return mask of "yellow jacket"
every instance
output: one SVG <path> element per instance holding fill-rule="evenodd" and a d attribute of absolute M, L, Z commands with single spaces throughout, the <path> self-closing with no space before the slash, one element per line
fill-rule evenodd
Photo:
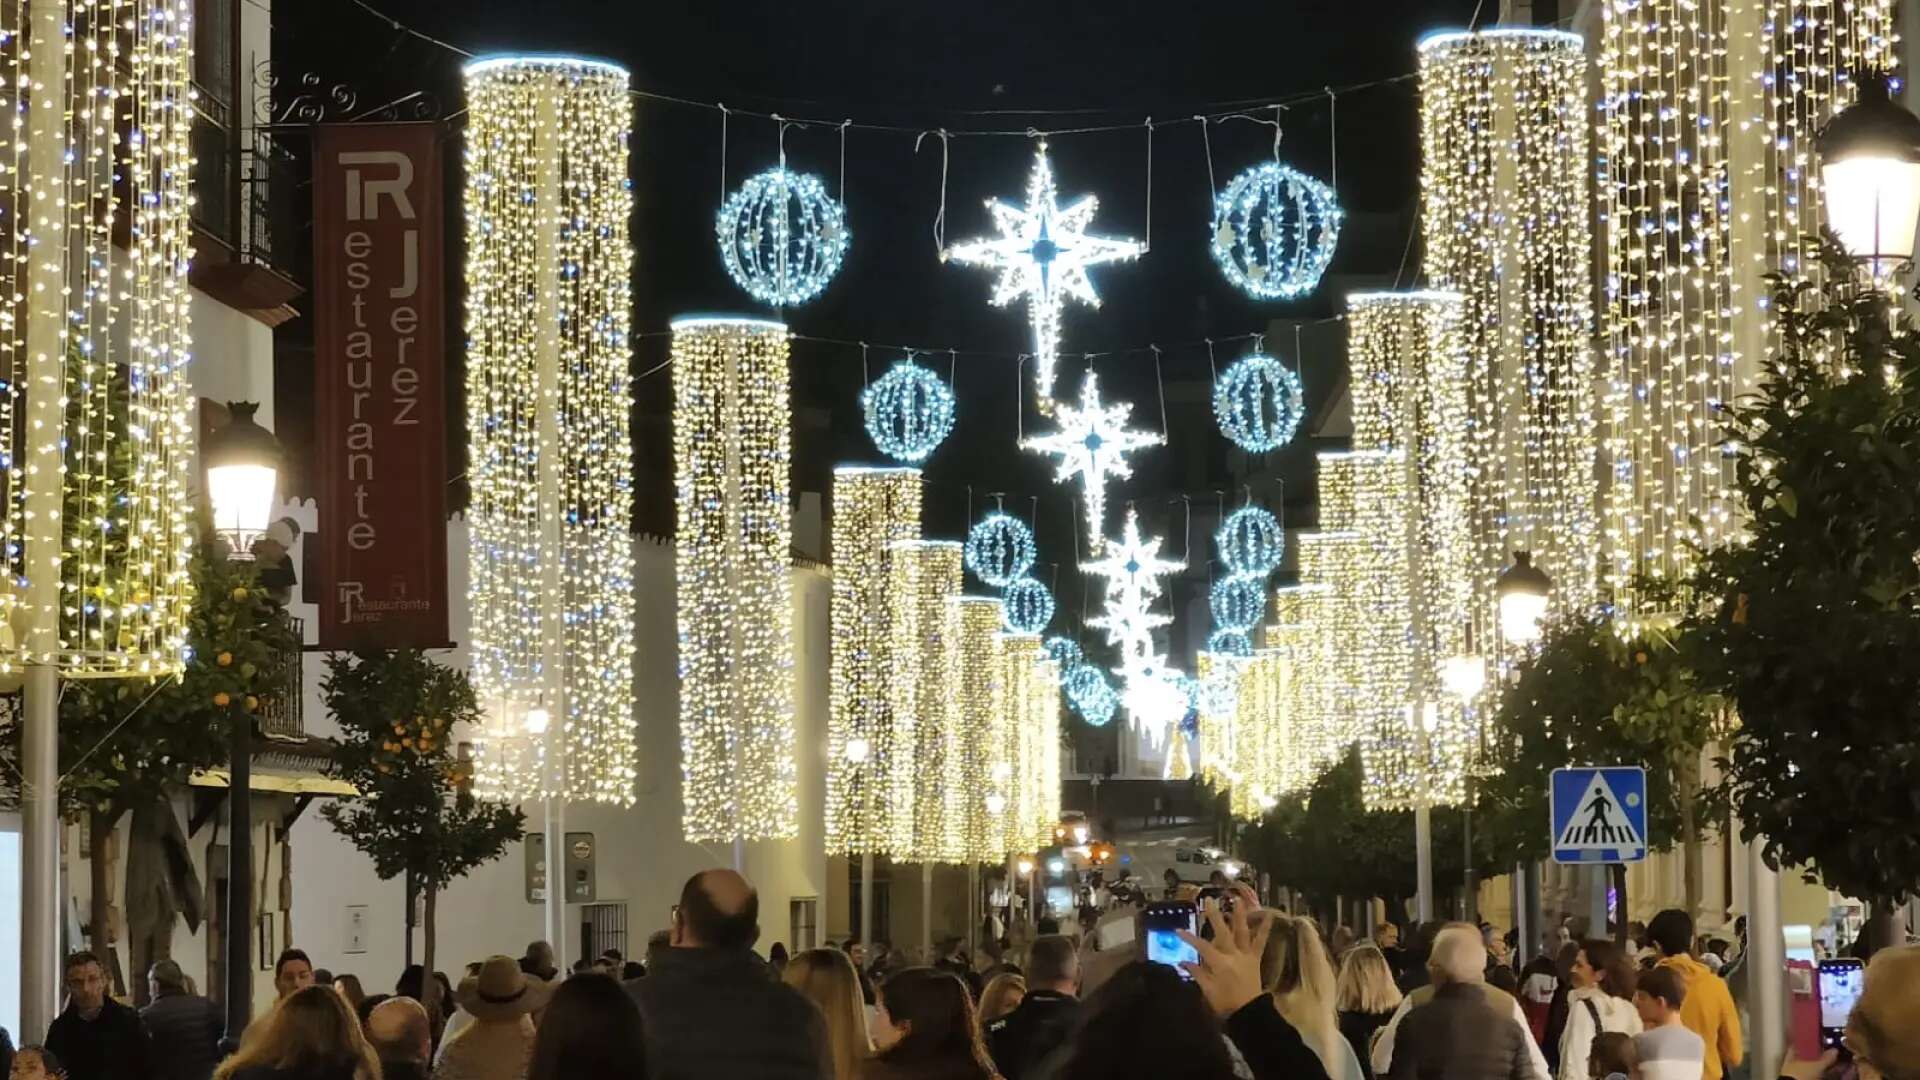
<path fill-rule="evenodd" d="M 1726 984 L 1722 979 L 1690 956 L 1676 955 L 1660 960 L 1658 966 L 1671 969 L 1683 985 L 1684 998 L 1680 1011 L 1681 1022 L 1705 1041 L 1704 1080 L 1720 1080 L 1728 1067 L 1740 1064 L 1742 1057 L 1742 1036 L 1739 1017 Z"/>

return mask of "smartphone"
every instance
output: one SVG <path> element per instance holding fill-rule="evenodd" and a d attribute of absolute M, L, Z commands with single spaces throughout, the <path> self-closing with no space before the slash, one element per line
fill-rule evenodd
<path fill-rule="evenodd" d="M 1188 972 L 1180 966 L 1182 962 L 1198 962 L 1198 951 L 1179 937 L 1177 931 L 1195 932 L 1197 924 L 1197 907 L 1190 901 L 1166 901 L 1149 904 L 1141 919 L 1145 937 L 1147 960 L 1171 966 L 1183 978 L 1190 978 Z"/>
<path fill-rule="evenodd" d="M 1828 959 L 1819 961 L 1817 979 L 1820 1008 L 1820 1040 L 1823 1048 L 1842 1049 L 1842 1039 L 1849 1019 L 1862 991 L 1864 982 L 1864 964 L 1856 959 Z"/>

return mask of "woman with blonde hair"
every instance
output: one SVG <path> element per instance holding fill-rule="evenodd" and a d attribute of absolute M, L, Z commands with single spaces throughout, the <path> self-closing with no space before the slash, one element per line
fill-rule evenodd
<path fill-rule="evenodd" d="M 873 1053 L 860 977 L 850 957 L 838 949 L 816 948 L 799 952 L 791 957 L 781 975 L 781 979 L 817 1005 L 825 1017 L 834 1080 L 857 1080 L 866 1061 Z"/>
<path fill-rule="evenodd" d="M 1367 1080 L 1373 1080 L 1369 1057 L 1374 1036 L 1399 1006 L 1402 996 L 1394 980 L 1391 968 L 1381 949 L 1371 943 L 1361 943 L 1350 949 L 1342 959 L 1336 985 L 1335 1005 L 1340 1031 L 1357 1057 Z"/>
<path fill-rule="evenodd" d="M 1277 911 L 1268 916 L 1275 921 L 1261 959 L 1261 976 L 1281 1016 L 1290 1023 L 1319 1057 L 1330 1080 L 1365 1080 L 1356 1054 L 1341 1033 L 1336 1014 L 1336 979 L 1317 927 L 1311 919 L 1293 917 Z"/>
<path fill-rule="evenodd" d="M 364 1037 L 358 1020 L 344 998 L 329 985 L 311 985 L 296 991 L 248 1028 L 240 1049 L 217 1068 L 213 1080 L 380 1080 L 382 1074 L 377 1054 Z"/>
<path fill-rule="evenodd" d="M 980 1020 L 983 1026 L 1007 1015 L 1020 1005 L 1026 994 L 1027 988 L 1023 976 L 1009 972 L 1004 972 L 993 977 L 987 984 L 982 993 L 979 1006 Z"/>

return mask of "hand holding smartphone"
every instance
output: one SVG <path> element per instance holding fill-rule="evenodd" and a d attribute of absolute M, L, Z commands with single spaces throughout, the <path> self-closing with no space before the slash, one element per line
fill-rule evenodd
<path fill-rule="evenodd" d="M 1199 956 L 1195 948 L 1180 938 L 1178 931 L 1194 933 L 1197 926 L 1197 908 L 1191 901 L 1166 901 L 1149 904 L 1141 918 L 1148 961 L 1169 965 L 1184 979 L 1192 978 L 1183 966 L 1182 962 L 1198 962 Z"/>
<path fill-rule="evenodd" d="M 1843 1039 L 1848 1021 L 1864 987 L 1864 964 L 1858 959 L 1827 959 L 1819 961 L 1816 981 L 1820 1014 L 1820 1043 L 1822 1048 L 1840 1050 L 1845 1057 Z"/>

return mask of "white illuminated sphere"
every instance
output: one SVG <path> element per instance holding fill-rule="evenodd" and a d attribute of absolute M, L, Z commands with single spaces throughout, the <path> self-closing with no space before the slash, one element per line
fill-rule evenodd
<path fill-rule="evenodd" d="M 838 271 L 850 243 L 843 206 L 829 195 L 819 178 L 778 167 L 751 177 L 725 201 L 716 218 L 716 232 L 725 268 L 737 284 L 755 299 L 776 307 L 796 306 L 817 296 Z"/>
<path fill-rule="evenodd" d="M 1295 298 L 1314 290 L 1331 261 L 1343 216 L 1330 186 L 1278 162 L 1267 162 L 1240 173 L 1217 196 L 1210 249 L 1215 261 L 1229 280 L 1255 298 L 1266 299 Z"/>

